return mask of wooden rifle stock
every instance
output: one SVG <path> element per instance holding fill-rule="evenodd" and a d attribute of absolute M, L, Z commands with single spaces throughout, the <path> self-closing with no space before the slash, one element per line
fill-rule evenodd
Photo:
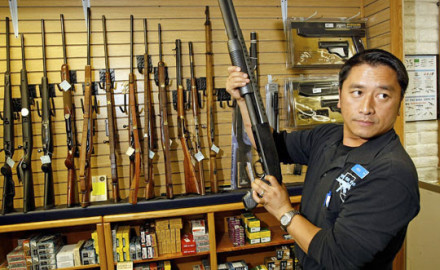
<path fill-rule="evenodd" d="M 169 133 L 168 118 L 168 104 L 167 97 L 166 88 L 169 82 L 167 68 L 162 60 L 161 35 L 161 26 L 159 23 L 158 27 L 159 39 L 159 60 L 158 65 L 155 69 L 155 82 L 158 87 L 159 91 L 159 97 L 161 132 L 161 143 L 164 155 L 165 174 L 166 180 L 166 195 L 169 199 L 174 197 L 173 192 L 172 174 L 171 167 L 170 139 Z"/>
<path fill-rule="evenodd" d="M 200 194 L 200 182 L 193 163 L 193 159 L 192 150 L 189 133 L 186 126 L 185 116 L 184 93 L 184 89 L 182 83 L 181 68 L 181 42 L 178 38 L 176 41 L 176 65 L 177 87 L 177 95 L 178 131 L 178 135 L 181 142 L 184 155 L 184 166 L 185 184 L 186 194 L 195 193 Z"/>
<path fill-rule="evenodd" d="M 116 141 L 115 116 L 113 96 L 113 83 L 111 79 L 111 75 L 109 66 L 108 55 L 107 41 L 106 28 L 106 21 L 105 16 L 102 16 L 103 39 L 104 41 L 105 63 L 105 87 L 104 87 L 106 94 L 107 106 L 107 121 L 108 141 L 110 149 L 111 176 L 112 180 L 112 194 L 113 200 L 116 204 L 120 200 L 120 196 L 118 178 L 117 164 L 116 149 Z"/>
<path fill-rule="evenodd" d="M 139 187 L 139 183 L 141 170 L 141 147 L 139 133 L 138 124 L 137 119 L 138 119 L 136 103 L 136 81 L 133 69 L 133 15 L 130 16 L 131 29 L 130 33 L 131 37 L 130 62 L 129 87 L 129 102 L 130 110 L 129 117 L 132 117 L 129 119 L 132 136 L 131 137 L 132 141 L 133 139 L 132 145 L 135 151 L 134 154 L 134 164 L 133 178 L 130 186 L 129 201 L 132 205 L 137 203 L 137 197 Z M 130 157 L 131 160 L 133 157 Z"/>
<path fill-rule="evenodd" d="M 216 158 L 217 152 L 213 151 L 216 147 L 214 142 L 215 138 L 214 115 L 214 111 L 215 105 L 213 97 L 213 89 L 214 85 L 213 80 L 213 66 L 212 39 L 211 24 L 209 16 L 209 6 L 206 6 L 205 12 L 206 16 L 205 27 L 206 60 L 206 83 L 207 107 L 206 111 L 207 115 L 207 133 L 209 149 L 209 155 L 210 167 L 209 176 L 211 187 L 211 193 L 218 193 L 218 186 L 217 173 Z"/>
<path fill-rule="evenodd" d="M 91 157 L 93 150 L 93 128 L 94 123 L 92 117 L 92 69 L 90 63 L 90 7 L 87 10 L 87 64 L 85 67 L 84 98 L 84 103 L 83 126 L 81 143 L 80 154 L 80 166 L 79 170 L 80 178 L 80 191 L 81 197 L 80 199 L 81 207 L 87 207 L 90 203 L 90 194 L 92 186 L 91 179 Z"/>
<path fill-rule="evenodd" d="M 194 134 L 195 148 L 197 152 L 196 154 L 199 157 L 195 165 L 198 176 L 200 183 L 200 194 L 205 196 L 205 181 L 203 165 L 203 155 L 201 151 L 200 128 L 201 128 L 200 123 L 200 113 L 198 95 L 198 91 L 196 83 L 196 79 L 194 73 L 194 57 L 193 53 L 192 42 L 189 42 L 189 52 L 191 72 L 191 87 L 192 103 L 192 107 L 194 123 L 194 127 L 195 131 Z"/>
<path fill-rule="evenodd" d="M 145 44 L 144 63 L 144 67 L 142 71 L 144 78 L 144 146 L 144 152 L 143 150 L 144 157 L 144 175 L 146 187 L 145 188 L 145 198 L 150 199 L 155 197 L 154 190 L 153 160 L 150 156 L 150 152 L 153 152 L 154 148 L 154 114 L 152 102 L 152 95 L 150 78 L 149 77 L 152 69 L 148 53 L 147 38 L 147 21 L 148 20 L 144 19 L 144 38 Z"/>
<path fill-rule="evenodd" d="M 76 179 L 76 174 L 74 158 L 78 156 L 78 147 L 76 137 L 75 118 L 75 114 L 72 95 L 73 87 L 71 84 L 69 68 L 67 61 L 64 26 L 64 18 L 62 14 L 60 16 L 64 63 L 61 67 L 61 80 L 64 86 L 62 89 L 58 86 L 63 94 L 64 115 L 66 131 L 68 152 L 64 163 L 68 171 L 67 176 L 67 207 L 71 207 L 79 202 Z"/>

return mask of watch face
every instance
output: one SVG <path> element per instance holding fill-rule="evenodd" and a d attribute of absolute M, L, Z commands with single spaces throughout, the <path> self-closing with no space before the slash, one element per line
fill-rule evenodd
<path fill-rule="evenodd" d="M 290 220 L 291 215 L 289 214 L 291 213 L 287 213 L 283 215 L 280 220 L 281 225 L 286 226 L 287 226 Z"/>

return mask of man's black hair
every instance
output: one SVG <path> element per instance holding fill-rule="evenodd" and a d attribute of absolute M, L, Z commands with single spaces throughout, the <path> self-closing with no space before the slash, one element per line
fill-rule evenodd
<path fill-rule="evenodd" d="M 389 67 L 396 72 L 398 82 L 401 88 L 401 97 L 402 99 L 407 88 L 409 79 L 407 71 L 404 65 L 397 57 L 390 53 L 384 50 L 380 49 L 369 49 L 362 52 L 356 54 L 345 62 L 341 69 L 339 73 L 339 86 L 341 90 L 344 82 L 347 78 L 352 68 L 359 65 L 363 64 L 367 64 L 373 66 L 384 65 Z"/>

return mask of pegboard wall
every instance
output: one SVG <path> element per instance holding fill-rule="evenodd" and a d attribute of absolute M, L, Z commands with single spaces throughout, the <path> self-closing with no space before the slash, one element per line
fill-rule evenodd
<path fill-rule="evenodd" d="M 143 18 L 148 19 L 148 44 L 153 66 L 158 66 L 158 23 L 162 25 L 162 48 L 171 83 L 168 88 L 168 105 L 171 145 L 171 167 L 175 194 L 185 193 L 183 166 L 183 155 L 180 142 L 177 137 L 177 114 L 172 105 L 172 90 L 176 89 L 175 70 L 176 64 L 174 48 L 176 39 L 182 39 L 182 55 L 183 77 L 186 81 L 190 76 L 188 42 L 192 40 L 194 47 L 195 77 L 205 77 L 205 6 L 209 6 L 212 26 L 212 41 L 214 68 L 214 88 L 224 88 L 230 61 L 226 43 L 227 39 L 220 10 L 216 0 L 193 1 L 169 0 L 131 1 L 91 0 L 91 52 L 92 80 L 99 81 L 99 71 L 105 67 L 101 16 L 105 15 L 107 22 L 107 33 L 110 69 L 114 69 L 116 88 L 114 92 L 118 141 L 117 148 L 120 195 L 122 199 L 127 199 L 129 188 L 129 158 L 125 153 L 129 145 L 128 130 L 122 127 L 128 123 L 128 117 L 118 108 L 124 104 L 123 85 L 128 82 L 130 46 L 130 15 L 134 15 L 134 55 L 143 55 L 144 49 Z M 70 69 L 77 73 L 74 95 L 77 133 L 77 139 L 81 139 L 83 114 L 80 106 L 86 61 L 86 29 L 82 1 L 52 0 L 45 1 L 29 0 L 18 0 L 19 33 L 24 35 L 26 62 L 29 84 L 40 85 L 42 74 L 41 19 L 45 20 L 48 80 L 51 85 L 61 83 L 60 70 L 63 60 L 60 14 L 64 14 L 67 51 L 67 59 Z M 243 33 L 248 43 L 251 30 L 257 32 L 259 57 L 259 77 L 261 94 L 264 98 L 268 74 L 272 75 L 280 85 L 280 98 L 283 99 L 282 88 L 284 79 L 302 74 L 336 74 L 337 70 L 322 69 L 306 70 L 296 70 L 286 69 L 286 46 L 279 0 L 241 0 L 234 3 Z M 390 50 L 390 18 L 389 1 L 381 0 L 332 1 L 318 0 L 289 0 L 288 17 L 307 17 L 316 11 L 318 17 L 350 17 L 358 13 L 367 18 L 369 47 L 377 47 Z M 55 205 L 66 205 L 67 173 L 64 163 L 67 154 L 66 135 L 63 113 L 62 93 L 56 90 L 55 105 L 56 115 L 52 118 L 54 147 L 52 160 L 55 186 Z M 221 150 L 217 157 L 218 181 L 219 187 L 228 187 L 230 183 L 231 159 L 231 133 L 232 111 L 225 103 L 216 102 L 215 113 L 215 143 Z M 106 98 L 104 89 L 98 89 L 97 98 L 99 106 L 96 123 L 95 149 L 91 162 L 93 176 L 106 175 L 109 200 L 111 197 L 111 183 L 109 151 L 105 129 L 106 111 Z M 32 165 L 36 206 L 42 207 L 44 191 L 39 149 L 41 149 L 41 119 L 37 113 L 36 108 L 32 106 L 34 145 Z M 156 197 L 165 193 L 165 175 L 162 150 L 160 144 L 158 88 L 152 83 L 155 120 L 156 154 L 154 158 L 154 179 Z M 19 38 L 15 38 L 11 22 L 10 27 L 12 94 L 13 98 L 20 98 L 21 47 Z M 10 16 L 8 1 L 2 0 L 0 4 L 0 72 L 6 71 L 5 18 Z M 15 122 L 15 140 L 16 150 L 13 158 L 17 163 L 23 152 L 16 147 L 22 144 L 21 119 Z M 14 202 L 16 208 L 22 208 L 22 185 L 19 181 L 14 167 L 13 174 L 16 190 Z M 135 69 L 137 81 L 137 102 L 139 109 L 143 109 L 143 76 Z M 291 166 L 282 165 L 285 182 L 302 181 L 302 177 L 293 176 Z M 205 157 L 209 155 L 206 128 L 201 128 L 202 150 Z M 209 187 L 209 161 L 205 159 L 204 169 L 207 189 Z M 187 110 L 186 117 L 190 131 L 194 126 L 192 115 Z M 3 91 L 4 81 L 0 78 L 0 108 L 3 108 Z M 206 107 L 201 108 L 201 123 L 206 127 Z M 141 175 L 139 199 L 143 197 L 145 185 Z M 3 145 L 3 129 L 0 129 L 0 145 Z M 143 115 L 141 114 L 141 135 L 144 129 Z M 0 182 L 0 190 L 3 190 L 3 178 Z M 3 163 L 3 153 L 0 158 Z"/>

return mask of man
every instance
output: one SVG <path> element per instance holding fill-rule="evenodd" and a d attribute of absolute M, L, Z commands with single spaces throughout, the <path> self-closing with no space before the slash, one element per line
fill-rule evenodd
<path fill-rule="evenodd" d="M 307 174 L 304 182 L 300 212 L 293 210 L 285 187 L 280 185 L 272 175 L 265 178 L 270 184 L 257 179 L 252 183 L 253 195 L 256 202 L 263 204 L 267 211 L 279 220 L 296 242 L 296 255 L 305 270 L 314 269 L 392 269 L 392 261 L 401 247 L 404 240 L 408 223 L 416 216 L 420 209 L 417 173 L 413 163 L 401 144 L 393 128 L 408 82 L 408 77 L 405 67 L 399 59 L 384 50 L 372 49 L 355 55 L 344 64 L 339 74 L 339 100 L 338 105 L 344 120 L 344 125 L 328 124 L 319 126 L 311 130 L 274 134 L 280 161 L 287 163 L 300 163 L 308 166 Z M 242 113 L 248 133 L 253 142 L 253 137 L 245 103 L 237 89 L 249 82 L 247 75 L 241 72 L 238 67 L 230 67 L 226 87 L 228 92 L 236 99 Z"/>

